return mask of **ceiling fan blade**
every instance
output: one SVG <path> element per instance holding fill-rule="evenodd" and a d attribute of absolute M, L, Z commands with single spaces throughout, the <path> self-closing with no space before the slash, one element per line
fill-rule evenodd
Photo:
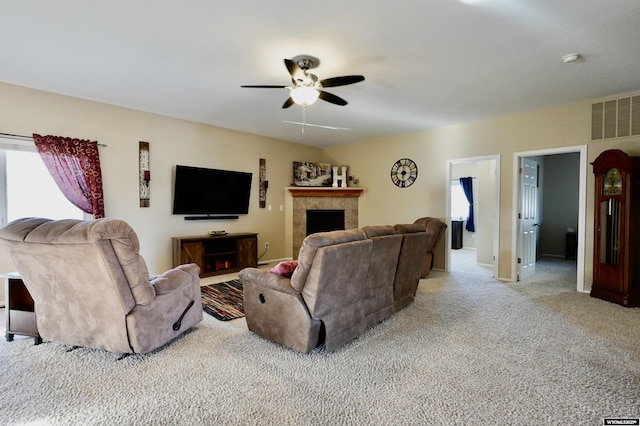
<path fill-rule="evenodd" d="M 324 87 L 331 87 L 342 86 L 357 83 L 365 80 L 365 77 L 361 75 L 350 75 L 348 76 L 344 76 L 336 77 L 325 79 L 320 81 L 320 84 Z"/>
<path fill-rule="evenodd" d="M 242 85 L 241 88 L 281 88 L 281 89 L 286 87 L 288 86 L 278 85 Z"/>
<path fill-rule="evenodd" d="M 294 104 L 294 100 L 290 97 L 289 97 L 282 106 L 283 110 L 284 109 L 288 108 Z"/>
<path fill-rule="evenodd" d="M 295 85 L 297 80 L 303 80 L 304 78 L 304 72 L 298 65 L 298 64 L 293 61 L 289 59 L 284 59 L 285 66 L 286 66 L 292 78 L 292 81 Z"/>
<path fill-rule="evenodd" d="M 324 91 L 320 91 L 319 98 L 323 100 L 337 105 L 344 106 L 348 104 L 349 103 L 345 100 L 333 94 Z"/>
<path fill-rule="evenodd" d="M 283 120 L 283 122 L 291 124 L 306 126 L 310 127 L 314 127 L 332 130 L 350 130 L 349 128 L 341 127 L 330 126 L 314 124 L 304 122 L 300 122 Z"/>

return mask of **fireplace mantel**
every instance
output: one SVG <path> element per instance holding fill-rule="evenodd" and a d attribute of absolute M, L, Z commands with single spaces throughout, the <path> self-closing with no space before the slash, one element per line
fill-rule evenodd
<path fill-rule="evenodd" d="M 363 191 L 363 188 L 359 188 L 349 187 L 345 188 L 337 187 L 339 188 L 327 187 L 292 187 L 288 188 L 293 197 L 359 197 Z"/>

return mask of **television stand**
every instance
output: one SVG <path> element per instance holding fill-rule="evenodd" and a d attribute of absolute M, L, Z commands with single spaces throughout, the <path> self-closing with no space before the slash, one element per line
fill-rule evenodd
<path fill-rule="evenodd" d="M 216 220 L 233 219 L 237 219 L 240 217 L 236 215 L 228 215 L 214 216 L 208 215 L 206 216 L 185 216 L 184 220 Z"/>
<path fill-rule="evenodd" d="M 200 267 L 200 278 L 205 277 L 236 272 L 247 267 L 257 267 L 258 256 L 257 251 L 257 233 L 233 233 L 219 236 L 214 235 L 179 237 L 172 237 L 173 251 L 173 268 L 182 264 L 195 263 Z"/>

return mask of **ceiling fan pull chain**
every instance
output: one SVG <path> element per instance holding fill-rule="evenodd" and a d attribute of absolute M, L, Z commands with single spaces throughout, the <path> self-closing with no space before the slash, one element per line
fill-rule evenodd
<path fill-rule="evenodd" d="M 302 108 L 302 128 L 301 128 L 303 135 L 304 133 L 304 132 L 306 124 L 306 105 L 303 105 Z"/>

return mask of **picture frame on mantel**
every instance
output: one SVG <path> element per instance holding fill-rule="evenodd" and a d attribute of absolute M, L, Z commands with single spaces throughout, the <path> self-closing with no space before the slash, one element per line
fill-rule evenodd
<path fill-rule="evenodd" d="M 332 171 L 331 164 L 327 163 L 317 163 L 293 161 L 293 186 L 312 187 L 330 187 L 332 184 Z"/>

